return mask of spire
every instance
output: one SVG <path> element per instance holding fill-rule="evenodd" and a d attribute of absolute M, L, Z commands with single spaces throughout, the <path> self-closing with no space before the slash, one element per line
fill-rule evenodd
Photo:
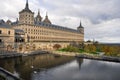
<path fill-rule="evenodd" d="M 26 0 L 26 4 L 25 9 L 28 10 L 29 10 L 29 7 L 28 0 Z"/>
<path fill-rule="evenodd" d="M 80 23 L 79 27 L 82 28 L 83 28 L 81 21 L 80 19 Z"/>
<path fill-rule="evenodd" d="M 38 8 L 38 12 L 37 17 L 42 18 L 40 14 L 40 10 Z"/>
<path fill-rule="evenodd" d="M 26 0 L 26 4 L 24 9 L 21 11 L 20 12 L 20 13 L 24 12 L 28 12 L 33 13 L 29 8 L 29 5 L 28 0 Z"/>
<path fill-rule="evenodd" d="M 40 15 L 40 10 L 38 8 L 38 15 Z"/>
<path fill-rule="evenodd" d="M 82 26 L 81 21 L 80 19 L 80 26 Z"/>
<path fill-rule="evenodd" d="M 38 8 L 38 13 L 36 17 L 36 21 L 38 22 L 41 22 L 42 18 L 40 14 L 40 10 Z"/>
<path fill-rule="evenodd" d="M 18 18 L 16 18 L 16 22 L 18 22 Z"/>
<path fill-rule="evenodd" d="M 46 19 L 48 19 L 48 13 L 46 11 Z"/>

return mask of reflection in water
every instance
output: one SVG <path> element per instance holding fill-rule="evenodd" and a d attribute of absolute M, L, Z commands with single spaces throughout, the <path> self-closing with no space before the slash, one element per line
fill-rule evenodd
<path fill-rule="evenodd" d="M 120 71 L 119 67 L 120 69 L 120 64 L 118 63 L 107 62 L 94 60 L 82 59 L 84 60 L 80 59 L 76 59 L 78 60 L 73 60 L 72 62 L 65 64 L 61 66 L 52 68 L 46 71 L 41 71 L 35 74 L 34 72 L 32 75 L 32 80 L 120 80 Z M 81 64 L 81 68 L 80 66 Z"/>
<path fill-rule="evenodd" d="M 120 80 L 120 65 L 119 63 L 115 63 L 102 61 L 93 60 L 85 59 L 78 59 L 80 58 L 74 59 L 73 57 L 59 56 L 61 57 L 56 56 L 58 57 L 48 54 L 43 54 L 45 55 L 40 55 L 24 57 L 20 57 L 12 59 L 4 59 L 0 60 L 0 67 L 2 67 L 15 74 L 21 77 L 26 80 Z"/>
<path fill-rule="evenodd" d="M 51 68 L 59 65 L 64 64 L 74 59 L 72 58 L 74 57 L 67 57 L 63 56 L 57 57 L 49 54 L 46 54 L 42 55 L 38 55 L 34 56 L 22 57 L 14 58 L 14 59 L 12 58 L 8 59 L 4 59 L 0 60 L 0 67 L 1 67 L 15 74 L 16 75 L 17 75 L 22 78 L 26 80 L 31 80 L 31 76 L 32 72 L 36 73 L 36 71 L 47 70 L 49 68 Z"/>
<path fill-rule="evenodd" d="M 83 62 L 83 59 L 81 58 L 77 58 L 76 60 L 78 64 L 79 68 L 79 70 L 81 70 L 81 66 Z"/>

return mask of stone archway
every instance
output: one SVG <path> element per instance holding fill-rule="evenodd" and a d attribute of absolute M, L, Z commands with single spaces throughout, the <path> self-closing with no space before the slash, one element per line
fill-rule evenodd
<path fill-rule="evenodd" d="M 30 45 L 28 44 L 26 44 L 26 49 L 25 47 L 26 51 L 28 51 L 30 50 Z"/>
<path fill-rule="evenodd" d="M 33 51 L 34 50 L 36 49 L 36 45 L 34 43 L 32 46 Z"/>
<path fill-rule="evenodd" d="M 23 45 L 21 43 L 19 46 L 19 51 L 22 51 L 23 47 Z"/>
<path fill-rule="evenodd" d="M 12 45 L 8 45 L 7 47 L 7 51 L 12 51 Z"/>

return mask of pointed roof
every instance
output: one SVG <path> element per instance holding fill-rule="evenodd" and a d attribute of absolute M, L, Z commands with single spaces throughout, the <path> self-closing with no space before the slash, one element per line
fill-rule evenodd
<path fill-rule="evenodd" d="M 10 24 L 9 25 L 12 23 L 11 20 L 8 19 L 6 22 L 6 24 Z"/>
<path fill-rule="evenodd" d="M 36 18 L 38 18 L 42 19 L 41 15 L 40 14 L 40 10 L 38 10 L 38 13 Z"/>
<path fill-rule="evenodd" d="M 40 15 L 40 10 L 38 8 L 38 15 Z"/>
<path fill-rule="evenodd" d="M 80 20 L 80 24 L 78 28 L 83 28 L 81 21 Z"/>
<path fill-rule="evenodd" d="M 11 28 L 12 30 L 11 26 L 6 23 L 5 22 L 4 20 L 0 20 L 0 28 L 9 28 L 10 29 Z"/>
<path fill-rule="evenodd" d="M 51 21 L 49 20 L 47 12 L 46 11 L 46 15 L 45 18 L 43 22 L 46 23 L 51 24 Z"/>
<path fill-rule="evenodd" d="M 27 12 L 34 13 L 29 9 L 29 5 L 28 0 L 26 0 L 26 3 L 25 8 L 19 13 L 23 12 Z"/>
<path fill-rule="evenodd" d="M 26 4 L 25 8 L 26 10 L 30 8 L 29 7 L 28 0 L 26 0 Z"/>
<path fill-rule="evenodd" d="M 2 24 L 6 22 L 2 19 L 0 19 L 0 24 Z"/>

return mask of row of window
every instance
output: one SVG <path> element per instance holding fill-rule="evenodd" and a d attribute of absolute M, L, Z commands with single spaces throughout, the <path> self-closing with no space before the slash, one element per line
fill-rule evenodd
<path fill-rule="evenodd" d="M 31 29 L 24 28 L 26 29 L 23 28 L 25 32 L 27 32 L 29 34 L 34 34 L 43 35 L 47 35 L 60 36 L 69 36 L 73 37 L 71 36 L 78 37 L 78 35 L 76 34 L 72 34 L 59 32 L 50 31 L 44 30 Z"/>
<path fill-rule="evenodd" d="M 9 36 L 11 32 L 9 30 L 8 32 Z M 0 34 L 2 34 L 2 30 L 0 30 Z"/>
<path fill-rule="evenodd" d="M 39 40 L 41 39 L 52 40 L 50 39 L 55 40 L 60 40 L 64 41 L 65 40 L 70 41 L 68 40 L 73 40 L 73 39 L 63 38 L 55 38 L 45 37 L 35 36 L 37 37 L 33 36 L 30 36 L 29 39 L 36 40 L 40 39 Z M 82 40 L 80 39 L 74 39 L 75 40 Z"/>
<path fill-rule="evenodd" d="M 29 17 L 33 17 L 35 16 L 31 15 L 25 14 L 27 15 L 23 15 L 19 16 L 22 18 L 27 17 L 31 18 Z"/>

